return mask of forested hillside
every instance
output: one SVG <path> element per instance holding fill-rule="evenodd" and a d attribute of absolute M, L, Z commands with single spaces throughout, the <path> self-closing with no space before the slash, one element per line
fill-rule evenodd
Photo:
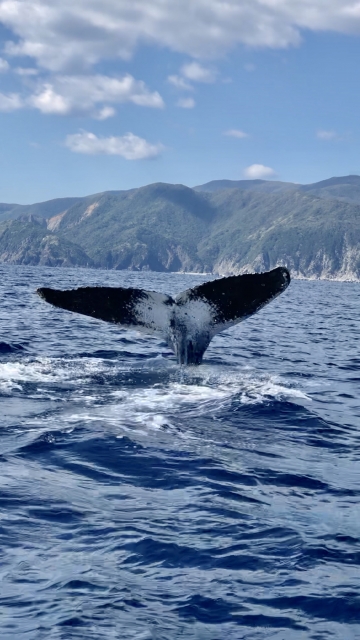
<path fill-rule="evenodd" d="M 154 184 L 126 191 L 112 191 L 81 198 L 67 198 L 31 205 L 0 204 L 0 261 L 18 264 L 38 264 L 58 266 L 87 266 L 114 269 L 133 269 L 163 271 L 191 271 L 223 274 L 270 269 L 279 264 L 286 265 L 295 277 L 348 279 L 360 280 L 360 176 L 349 176 L 344 178 L 335 178 L 311 185 L 300 185 L 265 180 L 239 181 L 218 180 L 192 189 L 182 185 Z"/>

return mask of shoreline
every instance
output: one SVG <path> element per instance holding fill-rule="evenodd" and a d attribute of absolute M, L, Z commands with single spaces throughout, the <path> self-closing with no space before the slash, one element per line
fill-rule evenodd
<path fill-rule="evenodd" d="M 73 265 L 56 265 L 36 264 L 38 265 L 4 262 L 0 262 L 0 266 L 11 267 L 41 268 L 58 269 L 68 269 L 75 270 L 90 269 L 96 271 L 107 271 L 120 272 L 149 274 L 153 273 L 164 274 L 172 274 L 187 275 L 203 277 L 213 277 L 216 279 L 229 277 L 239 275 L 244 275 L 244 273 L 261 273 L 261 271 L 251 271 L 239 273 L 232 272 L 224 274 L 210 272 L 176 271 L 160 271 L 129 269 L 118 270 L 114 269 L 104 269 L 103 267 L 85 266 L 81 265 L 77 266 Z M 318 277 L 313 275 L 307 276 L 300 274 L 293 275 L 290 269 L 291 280 L 320 281 L 337 282 L 360 283 L 360 278 L 357 278 L 354 274 L 346 276 L 347 275 L 331 276 L 322 276 Z"/>

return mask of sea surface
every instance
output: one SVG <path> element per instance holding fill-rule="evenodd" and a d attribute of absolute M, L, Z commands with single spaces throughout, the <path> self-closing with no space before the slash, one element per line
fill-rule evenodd
<path fill-rule="evenodd" d="M 360 283 L 293 281 L 287 291 L 254 317 L 214 338 L 200 367 L 179 367 L 166 345 L 157 338 L 50 307 L 34 293 L 38 286 L 69 288 L 85 285 L 135 286 L 175 294 L 209 278 L 198 275 L 118 272 L 0 265 L 0 640 L 264 640 L 347 640 L 360 638 Z"/>

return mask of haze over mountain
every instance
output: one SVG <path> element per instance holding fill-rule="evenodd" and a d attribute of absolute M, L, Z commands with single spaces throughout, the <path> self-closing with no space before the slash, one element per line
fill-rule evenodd
<path fill-rule="evenodd" d="M 295 277 L 347 279 L 360 281 L 360 176 L 346 176 L 308 185 L 263 180 L 215 181 L 192 188 L 180 185 L 158 183 L 126 191 L 110 191 L 81 198 L 66 198 L 30 205 L 0 204 L 0 261 L 16 264 L 63 266 L 87 266 L 114 269 L 133 269 L 163 271 L 189 271 L 225 274 L 267 270 L 279 264 L 287 266 Z"/>

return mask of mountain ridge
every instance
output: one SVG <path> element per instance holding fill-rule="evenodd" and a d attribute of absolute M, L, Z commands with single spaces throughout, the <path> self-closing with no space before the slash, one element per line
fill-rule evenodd
<path fill-rule="evenodd" d="M 52 266 L 84 266 L 113 269 L 208 272 L 223 275 L 271 269 L 279 264 L 287 265 L 294 277 L 360 280 L 360 176 L 343 176 L 308 185 L 261 180 L 233 181 L 224 180 L 214 181 L 192 188 L 180 184 L 154 183 L 137 189 L 108 191 L 79 198 L 57 199 L 31 205 L 14 205 L 0 204 L 0 261 L 18 264 L 46 264 Z"/>

